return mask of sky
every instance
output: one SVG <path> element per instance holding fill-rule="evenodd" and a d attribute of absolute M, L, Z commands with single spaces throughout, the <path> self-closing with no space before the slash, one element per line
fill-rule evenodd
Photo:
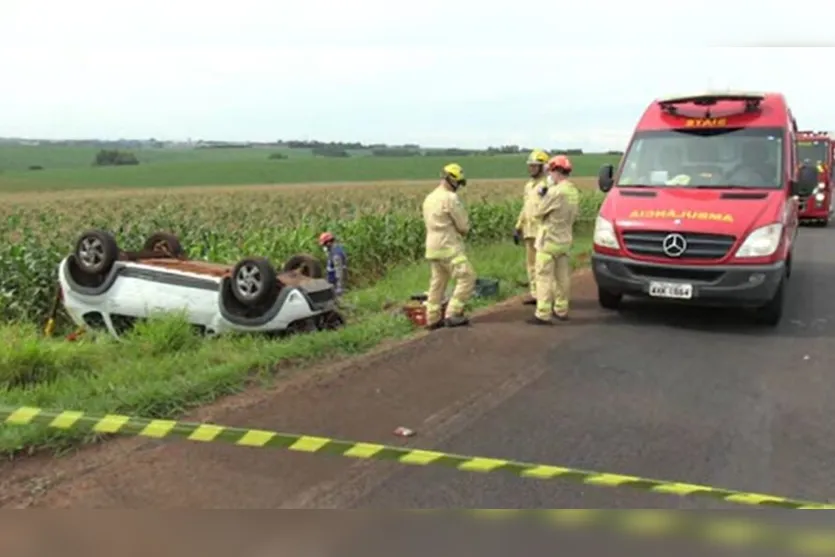
<path fill-rule="evenodd" d="M 380 0 L 237 0 L 222 3 L 209 0 L 151 0 L 117 4 L 102 0 L 0 0 L 0 137 L 61 138 L 152 138 L 167 140 L 273 141 L 279 139 L 312 139 L 470 147 L 511 144 L 546 148 L 623 149 L 640 114 L 655 97 L 710 88 L 771 90 L 785 93 L 801 128 L 835 130 L 835 48 L 825 46 L 835 15 L 832 0 L 756 0 L 701 0 L 697 3 L 656 0 L 515 3 L 467 0 L 427 0 L 403 4 Z"/>

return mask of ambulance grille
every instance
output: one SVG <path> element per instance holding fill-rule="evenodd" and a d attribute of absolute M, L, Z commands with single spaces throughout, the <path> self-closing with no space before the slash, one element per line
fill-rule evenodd
<path fill-rule="evenodd" d="M 685 259 L 714 260 L 724 258 L 735 243 L 735 237 L 727 235 L 696 233 L 672 231 L 645 231 L 631 230 L 623 232 L 623 239 L 627 250 L 635 255 L 639 255 L 672 259 Z M 672 258 L 665 254 L 662 247 L 665 238 L 671 233 L 678 233 L 685 237 L 687 248 L 680 257 Z"/>

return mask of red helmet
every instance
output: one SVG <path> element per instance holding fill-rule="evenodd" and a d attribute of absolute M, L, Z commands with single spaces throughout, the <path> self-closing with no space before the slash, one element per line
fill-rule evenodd
<path fill-rule="evenodd" d="M 563 155 L 556 155 L 549 160 L 547 166 L 549 171 L 563 170 L 569 173 L 572 169 L 572 164 L 570 160 L 567 156 Z"/>
<path fill-rule="evenodd" d="M 323 246 L 328 243 L 334 240 L 335 238 L 333 234 L 329 232 L 323 232 L 319 237 L 319 242 L 320 246 Z"/>

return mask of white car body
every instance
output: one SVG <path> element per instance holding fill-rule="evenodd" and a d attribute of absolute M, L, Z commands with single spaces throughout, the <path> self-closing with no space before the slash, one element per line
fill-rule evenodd
<path fill-rule="evenodd" d="M 58 275 L 64 308 L 79 327 L 103 327 L 117 338 L 123 330 L 119 325 L 127 320 L 148 318 L 160 312 L 182 312 L 189 322 L 211 335 L 234 331 L 260 333 L 282 332 L 327 314 L 335 312 L 335 299 L 332 286 L 323 279 L 294 280 L 295 284 L 284 284 L 272 305 L 255 318 L 236 314 L 224 302 L 222 293 L 230 279 L 221 272 L 224 266 L 214 266 L 214 272 L 194 272 L 177 269 L 164 260 L 116 261 L 103 283 L 97 286 L 84 285 L 84 276 L 72 270 L 78 267 L 73 255 L 61 261 Z M 212 264 L 197 262 L 196 269 L 202 264 L 211 269 Z"/>

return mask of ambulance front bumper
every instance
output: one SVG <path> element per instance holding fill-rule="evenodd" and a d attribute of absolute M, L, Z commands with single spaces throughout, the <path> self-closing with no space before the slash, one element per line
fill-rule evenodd
<path fill-rule="evenodd" d="M 770 265 L 746 265 L 702 266 L 659 264 L 594 253 L 592 257 L 592 269 L 595 280 L 600 288 L 614 294 L 687 302 L 702 305 L 717 305 L 758 307 L 773 298 L 785 274 L 785 263 L 781 261 Z M 668 296 L 666 292 L 674 293 Z"/>

